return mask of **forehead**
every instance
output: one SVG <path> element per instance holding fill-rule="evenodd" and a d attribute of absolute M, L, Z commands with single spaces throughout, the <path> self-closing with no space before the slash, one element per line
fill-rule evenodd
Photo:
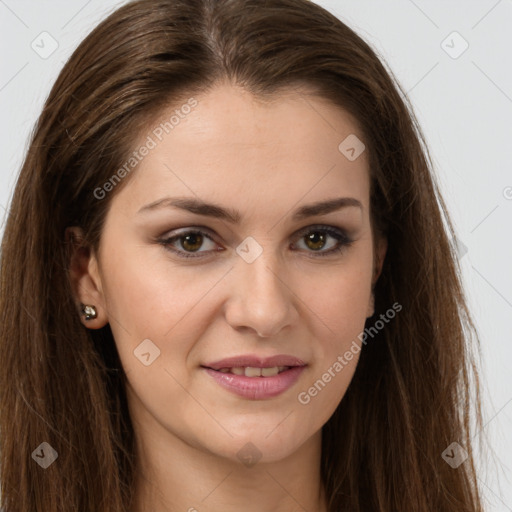
<path fill-rule="evenodd" d="M 356 120 L 347 112 L 326 100 L 299 90 L 285 91 L 265 101 L 238 87 L 222 84 L 204 95 L 194 95 L 195 107 L 178 112 L 180 105 L 162 111 L 146 132 L 141 134 L 139 147 L 151 138 L 153 147 L 137 165 L 132 182 L 114 199 L 133 209 L 167 195 L 189 195 L 224 203 L 228 201 L 242 211 L 244 204 L 269 204 L 278 201 L 291 206 L 307 195 L 308 202 L 334 195 L 349 195 L 357 197 L 366 205 L 368 200 L 369 180 L 366 151 L 352 162 L 339 148 L 343 141 L 363 138 Z"/>

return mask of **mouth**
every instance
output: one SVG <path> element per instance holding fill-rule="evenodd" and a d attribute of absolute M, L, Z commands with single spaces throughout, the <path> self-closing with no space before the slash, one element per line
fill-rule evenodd
<path fill-rule="evenodd" d="M 202 369 L 218 384 L 226 390 L 243 398 L 254 400 L 262 400 L 275 397 L 290 389 L 296 382 L 307 365 L 301 360 L 295 357 L 282 355 L 268 358 L 261 358 L 250 356 L 241 356 L 225 359 L 206 365 L 202 365 Z"/>

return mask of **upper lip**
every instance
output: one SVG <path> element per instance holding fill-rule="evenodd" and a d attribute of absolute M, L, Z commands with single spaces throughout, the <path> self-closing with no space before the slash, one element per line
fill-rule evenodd
<path fill-rule="evenodd" d="M 216 370 L 224 368 L 251 367 L 258 368 L 267 368 L 287 366 L 289 367 L 296 366 L 304 366 L 307 364 L 297 357 L 289 355 L 277 355 L 265 358 L 252 355 L 240 355 L 209 363 L 202 366 Z"/>

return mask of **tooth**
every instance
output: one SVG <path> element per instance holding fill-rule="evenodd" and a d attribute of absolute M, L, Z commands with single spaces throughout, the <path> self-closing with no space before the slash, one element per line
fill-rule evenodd
<path fill-rule="evenodd" d="M 244 375 L 244 368 L 240 367 L 235 367 L 230 369 L 231 373 L 235 374 L 236 375 Z"/>
<path fill-rule="evenodd" d="M 261 371 L 261 375 L 264 377 L 269 377 L 277 375 L 279 372 L 279 368 L 277 367 L 273 367 L 269 368 L 262 368 Z"/>
<path fill-rule="evenodd" d="M 217 371 L 220 371 L 222 373 L 228 373 L 230 372 L 230 368 L 222 368 Z"/>
<path fill-rule="evenodd" d="M 247 367 L 245 369 L 245 376 L 250 377 L 257 377 L 261 376 L 261 368 Z"/>
<path fill-rule="evenodd" d="M 283 366 L 279 366 L 278 369 L 279 372 L 281 372 L 287 368 L 289 367 Z"/>

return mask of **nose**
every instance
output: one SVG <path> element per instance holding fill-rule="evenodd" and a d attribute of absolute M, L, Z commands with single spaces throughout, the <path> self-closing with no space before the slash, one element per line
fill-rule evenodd
<path fill-rule="evenodd" d="M 288 275 L 276 261 L 265 257 L 265 252 L 252 263 L 248 263 L 242 260 L 238 261 L 235 268 L 231 273 L 233 284 L 231 295 L 227 301 L 225 312 L 227 322 L 237 331 L 251 330 L 255 332 L 261 337 L 274 337 L 283 329 L 294 324 L 298 316 L 296 305 L 296 296 L 292 290 L 292 284 L 289 280 Z"/>

